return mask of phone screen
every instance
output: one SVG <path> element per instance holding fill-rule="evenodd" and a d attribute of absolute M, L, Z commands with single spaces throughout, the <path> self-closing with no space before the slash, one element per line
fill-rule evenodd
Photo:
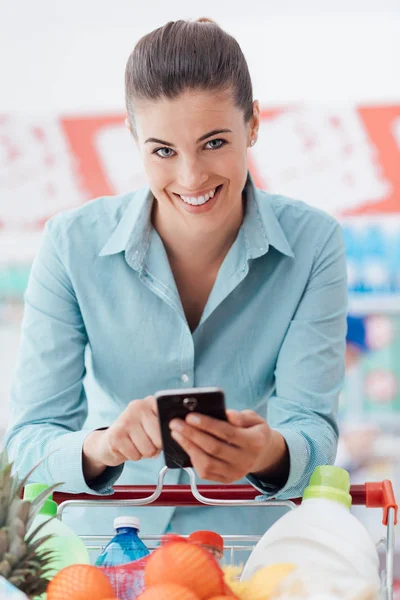
<path fill-rule="evenodd" d="M 184 420 L 190 412 L 196 412 L 202 414 L 221 420 L 227 420 L 226 414 L 224 392 L 218 388 L 193 388 L 184 390 L 168 390 L 156 393 L 159 420 L 160 424 L 164 455 L 166 466 L 170 468 L 182 468 L 192 466 L 189 456 L 172 437 L 169 424 L 172 419 L 177 418 Z"/>

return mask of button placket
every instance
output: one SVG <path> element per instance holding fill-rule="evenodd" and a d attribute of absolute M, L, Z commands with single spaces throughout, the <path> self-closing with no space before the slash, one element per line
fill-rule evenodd
<path fill-rule="evenodd" d="M 183 386 L 194 385 L 194 342 L 187 324 L 184 324 L 182 331 L 181 339 L 180 376 L 180 381 Z"/>

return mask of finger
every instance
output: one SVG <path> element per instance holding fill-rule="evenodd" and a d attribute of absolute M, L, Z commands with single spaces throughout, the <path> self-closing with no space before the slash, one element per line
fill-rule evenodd
<path fill-rule="evenodd" d="M 230 483 L 236 479 L 237 479 L 230 474 L 232 470 L 226 463 L 205 453 L 203 449 L 195 445 L 192 440 L 185 437 L 178 431 L 173 431 L 171 435 L 187 453 L 190 457 L 193 467 L 201 478 L 224 483 Z"/>
<path fill-rule="evenodd" d="M 162 448 L 161 432 L 159 423 L 158 418 L 153 413 L 149 413 L 151 414 L 145 416 L 142 422 L 142 425 L 148 437 L 149 437 L 156 449 L 160 451 Z"/>
<path fill-rule="evenodd" d="M 178 429 L 176 428 L 171 428 L 171 433 L 178 433 L 183 439 L 184 443 L 189 443 L 192 448 L 196 447 L 201 449 L 202 453 L 208 456 L 219 460 L 226 464 L 236 464 L 240 457 L 238 448 L 227 443 L 209 434 L 191 427 L 182 421 Z"/>
<path fill-rule="evenodd" d="M 155 446 L 150 438 L 147 434 L 142 425 L 140 425 L 135 428 L 135 430 L 130 436 L 130 438 L 140 453 L 143 458 L 151 458 L 157 455 L 159 449 Z"/>
<path fill-rule="evenodd" d="M 231 425 L 231 423 L 196 413 L 186 416 L 186 423 L 196 429 L 207 433 L 232 445 L 238 445 L 236 440 L 238 428 Z"/>
<path fill-rule="evenodd" d="M 115 432 L 113 436 L 109 440 L 108 445 L 110 454 L 115 458 L 119 460 L 122 458 L 123 463 L 127 460 L 137 461 L 142 458 L 141 454 L 135 445 L 127 434 L 121 434 L 121 432 Z"/>
<path fill-rule="evenodd" d="M 151 410 L 155 415 L 158 415 L 158 410 L 157 399 L 154 397 L 156 396 L 147 396 L 145 399 Z"/>

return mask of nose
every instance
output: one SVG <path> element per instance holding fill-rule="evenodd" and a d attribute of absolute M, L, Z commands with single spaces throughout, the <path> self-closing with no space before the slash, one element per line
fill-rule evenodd
<path fill-rule="evenodd" d="M 202 188 L 202 187 L 209 177 L 203 166 L 202 162 L 197 158 L 183 158 L 179 166 L 178 179 L 180 186 L 186 191 L 196 191 Z"/>

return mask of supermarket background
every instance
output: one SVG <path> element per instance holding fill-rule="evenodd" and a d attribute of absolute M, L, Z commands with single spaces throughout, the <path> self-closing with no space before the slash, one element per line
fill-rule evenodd
<path fill-rule="evenodd" d="M 2 86 L 0 97 L 0 441 L 6 425 L 8 391 L 16 357 L 23 306 L 23 294 L 44 223 L 54 213 L 77 206 L 97 196 L 125 192 L 145 183 L 136 149 L 124 125 L 124 97 L 123 78 L 125 62 L 135 42 L 145 33 L 171 19 L 210 15 L 237 38 L 246 55 L 263 112 L 259 141 L 251 153 L 251 171 L 260 187 L 306 201 L 335 215 L 342 224 L 347 245 L 350 313 L 354 318 L 354 345 L 349 348 L 347 380 L 340 404 L 343 441 L 337 461 L 351 469 L 354 482 L 391 478 L 400 497 L 400 3 L 387 0 L 338 0 L 332 5 L 315 1 L 253 2 L 249 10 L 226 1 L 148 3 L 96 0 L 70 0 L 67 4 L 41 0 L 34 3 L 3 1 L 0 5 L 0 71 Z M 376 540 L 382 533 L 377 512 L 356 509 Z M 400 530 L 397 544 L 399 555 L 397 568 L 400 572 Z M 97 393 L 92 381 L 90 393 Z"/>

